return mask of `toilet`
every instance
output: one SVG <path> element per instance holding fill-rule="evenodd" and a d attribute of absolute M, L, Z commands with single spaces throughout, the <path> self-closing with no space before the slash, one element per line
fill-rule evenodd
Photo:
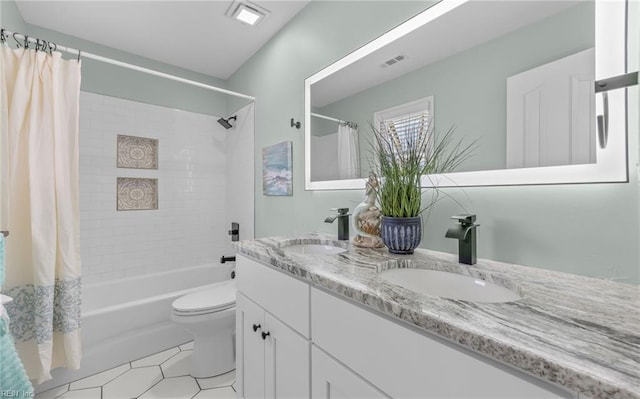
<path fill-rule="evenodd" d="M 235 369 L 235 318 L 236 284 L 234 279 L 213 285 L 208 288 L 177 298 L 172 304 L 172 310 L 171 319 L 192 333 L 194 337 L 194 345 L 192 355 L 190 375 L 196 378 L 205 378 L 220 375 Z"/>

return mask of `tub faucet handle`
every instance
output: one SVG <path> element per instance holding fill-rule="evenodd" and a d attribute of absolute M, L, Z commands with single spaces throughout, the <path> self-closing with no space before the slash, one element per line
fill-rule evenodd
<path fill-rule="evenodd" d="M 231 230 L 228 230 L 228 235 L 230 235 L 233 242 L 238 241 L 239 241 L 239 223 L 235 222 L 232 222 L 231 225 Z"/>

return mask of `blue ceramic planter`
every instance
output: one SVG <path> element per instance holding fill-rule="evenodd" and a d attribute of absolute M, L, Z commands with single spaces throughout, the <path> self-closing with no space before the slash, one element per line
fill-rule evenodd
<path fill-rule="evenodd" d="M 390 253 L 399 254 L 412 254 L 417 246 L 418 247 L 421 241 L 421 233 L 422 225 L 420 216 L 414 217 L 391 217 L 383 216 L 381 224 L 381 236 L 383 243 L 387 246 Z"/>

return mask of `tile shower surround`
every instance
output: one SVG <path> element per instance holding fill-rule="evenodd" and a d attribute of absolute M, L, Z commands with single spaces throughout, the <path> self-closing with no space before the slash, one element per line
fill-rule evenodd
<path fill-rule="evenodd" d="M 80 100 L 80 214 L 82 270 L 84 283 L 88 283 L 115 279 L 210 263 L 223 253 L 231 251 L 225 227 L 226 207 L 226 168 L 225 133 L 212 116 L 180 111 L 81 91 Z M 159 210 L 121 212 L 116 211 L 116 177 L 142 177 L 159 179 Z M 116 167 L 117 134 L 147 137 L 159 140 L 159 170 L 122 169 Z"/>

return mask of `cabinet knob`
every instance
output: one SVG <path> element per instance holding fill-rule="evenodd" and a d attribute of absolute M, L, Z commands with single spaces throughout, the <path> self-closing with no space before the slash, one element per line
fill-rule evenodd
<path fill-rule="evenodd" d="M 252 327 L 254 332 L 255 332 L 262 327 L 261 326 L 260 324 L 253 324 L 253 326 Z"/>
<path fill-rule="evenodd" d="M 266 340 L 266 337 L 269 336 L 270 336 L 270 332 L 262 332 L 261 335 L 263 340 Z"/>

